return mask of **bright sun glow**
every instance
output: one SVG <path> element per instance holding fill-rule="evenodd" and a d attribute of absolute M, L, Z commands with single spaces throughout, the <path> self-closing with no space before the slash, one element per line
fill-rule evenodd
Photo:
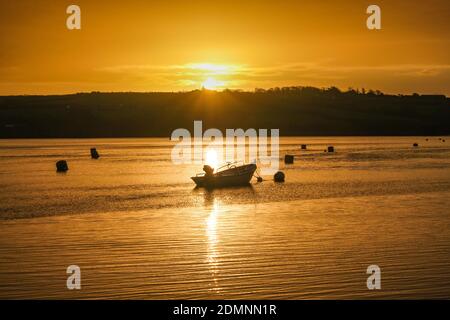
<path fill-rule="evenodd" d="M 224 83 L 215 79 L 211 77 L 209 77 L 202 83 L 202 87 L 209 90 L 215 90 L 223 86 L 224 84 Z"/>
<path fill-rule="evenodd" d="M 186 80 L 189 81 L 189 85 L 199 82 L 202 88 L 210 90 L 219 90 L 232 87 L 236 85 L 235 81 L 231 80 L 235 75 L 237 75 L 244 70 L 244 66 L 227 64 L 219 64 L 202 62 L 204 63 L 194 63 L 178 66 L 187 77 L 191 78 Z"/>
<path fill-rule="evenodd" d="M 218 162 L 218 156 L 217 151 L 213 149 L 209 149 L 208 151 L 207 149 L 205 163 L 213 168 L 215 168 L 217 169 L 219 163 Z"/>
<path fill-rule="evenodd" d="M 209 71 L 215 74 L 226 74 L 230 72 L 230 71 L 233 67 L 232 66 L 224 65 L 220 65 L 209 63 L 195 63 L 197 64 L 193 64 L 187 65 L 191 68 L 197 70 Z"/>

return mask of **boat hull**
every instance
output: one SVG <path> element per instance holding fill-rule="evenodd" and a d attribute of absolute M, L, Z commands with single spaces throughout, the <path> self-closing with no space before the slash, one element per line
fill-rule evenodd
<path fill-rule="evenodd" d="M 198 187 L 213 188 L 222 187 L 241 186 L 248 185 L 256 169 L 256 164 L 250 164 L 242 166 L 228 169 L 210 176 L 202 176 L 190 177 L 195 183 Z"/>

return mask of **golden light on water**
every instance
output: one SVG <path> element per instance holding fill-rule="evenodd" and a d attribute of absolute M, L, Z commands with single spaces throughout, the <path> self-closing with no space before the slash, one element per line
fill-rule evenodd
<path fill-rule="evenodd" d="M 240 188 L 197 189 L 186 181 L 193 170 L 201 170 L 200 164 L 175 167 L 169 162 L 163 165 L 138 166 L 135 162 L 160 161 L 162 153 L 153 151 L 162 146 L 170 146 L 166 139 L 154 138 L 145 141 L 145 152 L 143 139 L 92 140 L 82 143 L 75 139 L 65 141 L 67 154 L 85 154 L 93 144 L 118 148 L 116 154 L 136 154 L 121 161 L 90 162 L 71 158 L 77 179 L 59 175 L 44 161 L 38 165 L 43 174 L 36 175 L 35 151 L 37 142 L 42 155 L 50 159 L 61 142 L 46 140 L 4 141 L 0 167 L 7 167 L 10 174 L 2 176 L 2 183 L 9 185 L 0 196 L 14 214 L 5 211 L 0 225 L 2 260 L 0 264 L 0 297 L 15 299 L 71 298 L 94 299 L 196 299 L 352 299 L 440 299 L 448 298 L 450 236 L 449 195 L 448 146 L 436 138 L 421 142 L 423 157 L 410 145 L 411 137 L 280 137 L 281 146 L 298 146 L 303 143 L 325 147 L 324 143 L 339 146 L 339 156 L 306 157 L 287 170 L 288 184 L 282 185 L 267 181 Z M 67 262 L 85 266 L 89 282 L 85 285 L 82 271 L 82 291 L 67 290 L 65 268 Z M 366 267 L 377 262 L 390 276 L 382 278 L 382 290 L 368 290 L 366 286 Z M 19 146 L 28 152 L 22 160 L 11 161 Z M 24 190 L 21 202 L 4 200 L 13 199 L 18 189 Z M 210 145 L 204 152 L 214 149 L 220 161 L 222 147 Z M 389 160 L 377 161 L 375 170 L 366 163 L 381 156 Z M 374 236 L 374 226 L 382 226 L 383 235 Z M 163 148 L 164 155 L 170 159 L 170 148 Z M 351 155 L 365 155 L 361 161 L 356 161 Z M 61 181 L 74 192 L 61 187 Z M 399 152 L 399 146 L 405 146 L 405 151 Z M 96 207 L 91 213 L 83 210 Z M 430 281 L 432 275 L 436 275 L 436 281 Z M 41 183 L 43 175 L 48 183 Z"/>
<path fill-rule="evenodd" d="M 206 233 L 208 241 L 207 256 L 207 262 L 209 266 L 210 274 L 212 279 L 212 283 L 210 285 L 210 290 L 215 292 L 219 292 L 220 290 L 217 277 L 219 272 L 218 265 L 219 267 L 219 260 L 218 262 L 219 253 L 217 249 L 218 240 L 217 229 L 217 220 L 219 212 L 219 202 L 215 199 L 208 218 L 206 222 Z"/>
<path fill-rule="evenodd" d="M 205 163 L 213 168 L 217 169 L 217 168 L 219 164 L 219 160 L 217 151 L 214 149 L 208 149 L 206 152 L 205 159 Z"/>

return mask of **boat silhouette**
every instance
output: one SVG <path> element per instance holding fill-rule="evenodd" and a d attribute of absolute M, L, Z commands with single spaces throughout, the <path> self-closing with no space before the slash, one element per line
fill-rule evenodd
<path fill-rule="evenodd" d="M 191 178 L 195 183 L 198 187 L 213 188 L 218 187 L 239 186 L 248 185 L 255 172 L 257 168 L 256 164 L 240 164 L 237 162 L 232 163 L 228 163 L 220 167 L 216 171 L 208 165 L 204 165 L 203 170 L 205 171 Z"/>

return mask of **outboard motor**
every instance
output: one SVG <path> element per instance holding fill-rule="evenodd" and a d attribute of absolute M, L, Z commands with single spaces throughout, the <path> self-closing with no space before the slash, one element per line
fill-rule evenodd
<path fill-rule="evenodd" d="M 208 165 L 204 165 L 203 168 L 204 173 L 205 171 L 205 176 L 213 176 L 214 169 L 210 166 Z"/>

